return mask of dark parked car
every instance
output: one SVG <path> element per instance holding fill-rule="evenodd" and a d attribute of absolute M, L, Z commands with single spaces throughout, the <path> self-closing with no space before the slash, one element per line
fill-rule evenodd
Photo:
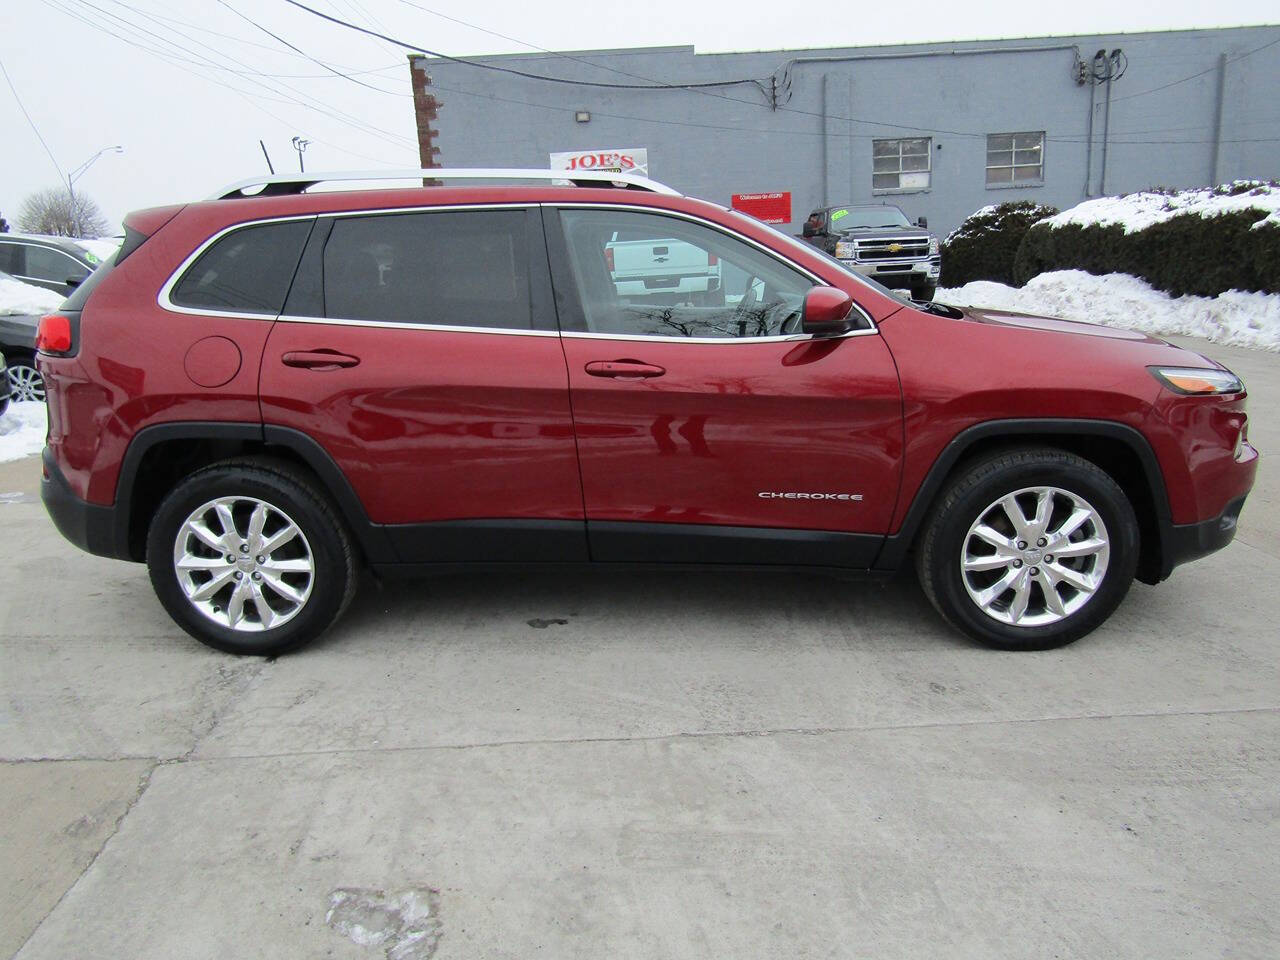
<path fill-rule="evenodd" d="M 10 359 L 5 382 L 5 395 L 16 401 L 45 401 L 43 381 L 35 363 L 35 340 L 39 318 L 35 316 L 19 315 L 0 315 L 0 348 Z"/>
<path fill-rule="evenodd" d="M 389 577 L 476 567 L 505 572 L 527 563 L 821 571 L 882 576 L 913 562 L 928 599 L 955 628 L 999 648 L 1034 649 L 1068 643 L 1101 625 L 1121 602 L 1135 577 L 1156 584 L 1177 565 L 1227 545 L 1255 476 L 1258 454 L 1248 441 L 1244 384 L 1227 369 L 1199 355 L 1132 331 L 1008 313 L 913 303 L 755 219 L 635 176 L 602 173 L 552 185 L 565 171 L 507 171 L 507 179 L 544 181 L 536 186 L 442 186 L 307 193 L 323 174 L 250 179 L 203 201 L 129 215 L 125 246 L 40 325 L 38 341 L 50 412 L 41 496 L 62 534 L 92 553 L 147 563 L 158 598 L 179 625 L 211 647 L 267 655 L 303 644 L 335 622 L 352 598 L 361 564 Z M 684 243 L 725 268 L 725 303 L 654 303 L 611 274 L 611 246 L 619 235 L 658 246 Z M 395 178 L 495 179 L 495 170 L 387 172 Z"/>
<path fill-rule="evenodd" d="M 935 294 L 941 263 L 939 240 L 927 231 L 927 221 L 922 216 L 914 225 L 898 206 L 880 203 L 840 205 L 813 210 L 803 226 L 803 238 L 840 261 L 848 268 L 894 289 L 909 289 L 912 299 L 929 302 Z"/>
<path fill-rule="evenodd" d="M 10 402 L 10 391 L 9 382 L 6 372 L 6 361 L 3 352 L 0 352 L 0 417 L 4 414 L 7 409 Z"/>
<path fill-rule="evenodd" d="M 100 256 L 82 242 L 71 238 L 39 235 L 4 233 L 0 235 L 0 271 L 26 283 L 42 287 L 63 295 L 69 295 L 101 262 Z"/>

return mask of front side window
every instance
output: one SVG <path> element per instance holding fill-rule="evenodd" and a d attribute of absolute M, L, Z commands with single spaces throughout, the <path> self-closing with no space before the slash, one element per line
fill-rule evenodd
<path fill-rule="evenodd" d="M 989 187 L 1006 186 L 1034 186 L 1043 184 L 1044 131 L 1032 132 L 989 134 L 987 138 L 986 183 Z"/>
<path fill-rule="evenodd" d="M 332 318 L 431 325 L 485 327 L 528 330 L 533 328 L 529 272 L 528 213 L 524 210 L 469 210 L 343 217 L 336 220 L 324 251 L 323 264 L 325 316 Z"/>
<path fill-rule="evenodd" d="M 269 315 L 277 315 L 281 310 L 313 221 L 308 219 L 257 224 L 234 230 L 217 240 L 191 265 L 171 290 L 169 300 L 176 305 L 195 309 Z"/>
<path fill-rule="evenodd" d="M 906 138 L 902 139 L 873 139 L 873 170 L 872 183 L 873 191 L 891 191 L 904 192 L 929 190 L 931 183 L 931 138 Z"/>
<path fill-rule="evenodd" d="M 676 217 L 613 209 L 565 209 L 560 212 L 570 264 L 583 312 L 582 318 L 562 318 L 567 328 L 621 336 L 703 338 L 751 338 L 798 334 L 804 295 L 815 283 L 802 273 L 756 247 L 713 228 Z"/>
<path fill-rule="evenodd" d="M 71 283 L 78 283 L 88 276 L 89 270 L 78 261 L 68 255 L 54 249 L 33 245 L 25 245 L 25 264 L 23 275 L 36 279 L 62 284 Z"/>

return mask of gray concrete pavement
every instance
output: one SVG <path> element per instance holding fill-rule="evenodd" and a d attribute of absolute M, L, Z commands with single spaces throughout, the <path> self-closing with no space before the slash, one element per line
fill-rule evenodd
<path fill-rule="evenodd" d="M 0 530 L 9 548 L 0 568 L 0 793 L 8 821 L 0 831 L 0 954 L 32 958 L 465 957 L 1273 957 L 1280 953 L 1280 596 L 1280 494 L 1268 462 L 1244 514 L 1238 542 L 1154 588 L 1136 585 L 1117 615 L 1097 633 L 1064 650 L 1012 656 L 977 648 L 944 629 L 910 580 L 856 585 L 794 576 L 464 576 L 364 590 L 347 620 L 315 647 L 274 662 L 232 659 L 207 650 L 175 630 L 153 599 L 144 569 L 82 555 L 54 533 L 37 502 L 0 503 Z M 1241 372 L 1251 389 L 1251 436 L 1264 453 L 1280 451 L 1280 356 L 1185 342 Z M 37 489 L 38 463 L 0 465 L 0 492 Z"/>

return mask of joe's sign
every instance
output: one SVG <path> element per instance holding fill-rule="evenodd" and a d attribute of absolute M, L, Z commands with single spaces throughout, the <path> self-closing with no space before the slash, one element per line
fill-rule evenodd
<path fill-rule="evenodd" d="M 623 149 L 558 152 L 550 153 L 550 168 L 554 170 L 563 170 L 576 171 L 582 170 L 621 173 L 631 173 L 643 176 L 648 176 L 647 148 L 623 148 Z"/>
<path fill-rule="evenodd" d="M 772 224 L 787 223 L 791 222 L 791 192 L 774 192 L 772 193 L 734 194 L 731 199 L 731 207 L 755 217 L 763 222 Z"/>

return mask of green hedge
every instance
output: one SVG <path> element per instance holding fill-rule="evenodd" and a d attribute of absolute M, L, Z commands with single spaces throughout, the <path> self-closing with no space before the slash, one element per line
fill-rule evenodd
<path fill-rule="evenodd" d="M 943 243 L 940 285 L 949 288 L 957 287 L 974 280 L 990 280 L 1013 285 L 1015 257 L 1024 236 L 1033 223 L 1057 213 L 1057 208 L 1028 201 L 1017 201 L 986 207 L 969 216 Z"/>
<path fill-rule="evenodd" d="M 1014 279 L 1019 286 L 1043 271 L 1077 269 L 1096 274 L 1119 272 L 1139 276 L 1156 288 L 1175 296 L 1193 294 L 1212 297 L 1231 289 L 1280 293 L 1280 226 L 1270 223 L 1254 229 L 1252 225 L 1265 216 L 1265 211 L 1245 210 L 1209 217 L 1192 214 L 1178 216 L 1127 235 L 1120 225 L 1067 225 L 1055 228 L 1039 223 L 1027 231 L 1016 254 Z"/>

